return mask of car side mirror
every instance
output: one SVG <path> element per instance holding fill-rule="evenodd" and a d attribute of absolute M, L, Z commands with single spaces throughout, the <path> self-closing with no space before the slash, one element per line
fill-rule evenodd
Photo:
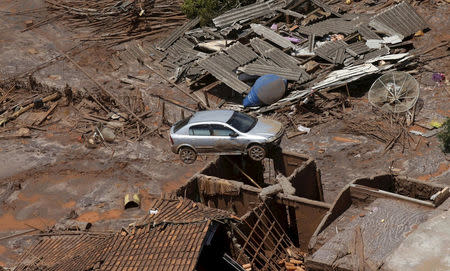
<path fill-rule="evenodd" d="M 236 137 L 239 135 L 235 132 L 230 132 L 229 136 L 232 137 Z"/>

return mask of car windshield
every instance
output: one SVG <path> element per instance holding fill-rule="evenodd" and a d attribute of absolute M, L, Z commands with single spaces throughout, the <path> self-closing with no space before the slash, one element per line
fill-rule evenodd
<path fill-rule="evenodd" d="M 187 124 L 192 116 L 189 117 L 184 119 L 177 122 L 174 126 L 174 133 L 176 133 L 176 132 Z"/>
<path fill-rule="evenodd" d="M 257 119 L 246 114 L 238 112 L 234 112 L 230 119 L 226 123 L 230 125 L 241 132 L 245 133 L 249 131 L 256 125 L 257 121 Z"/>

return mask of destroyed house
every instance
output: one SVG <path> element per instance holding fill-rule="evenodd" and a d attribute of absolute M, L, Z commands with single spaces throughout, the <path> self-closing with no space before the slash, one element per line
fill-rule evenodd
<path fill-rule="evenodd" d="M 218 209 L 213 209 L 186 199 L 159 199 L 154 202 L 147 216 L 139 220 L 120 232 L 115 234 L 107 233 L 73 232 L 50 233 L 42 238 L 30 249 L 23 255 L 15 270 L 110 270 L 181 270 L 185 271 L 196 270 L 233 270 L 234 262 L 230 256 L 230 249 L 226 229 L 230 221 L 235 220 L 229 212 Z"/>
<path fill-rule="evenodd" d="M 418 228 L 434 217 L 440 217 L 447 212 L 449 204 L 449 188 L 445 186 L 434 184 L 400 176 L 380 175 L 370 178 L 363 178 L 352 181 L 342 190 L 327 213 L 323 218 L 312 237 L 309 246 L 310 255 L 306 260 L 306 266 L 310 271 L 329 270 L 388 270 L 430 270 L 430 258 L 414 256 L 416 264 L 424 263 L 423 268 L 413 269 L 406 268 L 408 260 L 400 253 L 395 253 L 410 235 L 414 237 Z M 444 259 L 448 254 L 445 249 L 438 254 Z M 449 224 L 444 223 L 436 227 L 445 227 Z M 423 238 L 418 245 L 423 246 Z M 398 265 L 394 268 L 390 267 L 394 263 Z M 439 267 L 438 259 L 434 264 Z M 426 248 L 421 249 L 426 253 Z"/>
<path fill-rule="evenodd" d="M 296 248 L 297 252 L 307 252 L 307 245 L 318 224 L 331 206 L 323 201 L 322 186 L 320 179 L 320 172 L 317 168 L 314 160 L 306 156 L 291 152 L 283 151 L 261 162 L 257 162 L 243 157 L 222 156 L 209 164 L 197 174 L 193 176 L 187 184 L 177 190 L 177 195 L 185 197 L 212 207 L 231 211 L 241 218 L 239 223 L 233 223 L 235 255 L 237 262 L 244 266 L 249 264 L 253 270 L 284 270 L 283 261 L 293 255 L 292 248 Z"/>

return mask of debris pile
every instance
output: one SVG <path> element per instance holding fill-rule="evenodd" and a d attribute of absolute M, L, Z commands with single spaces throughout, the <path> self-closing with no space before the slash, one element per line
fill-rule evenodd
<path fill-rule="evenodd" d="M 410 149 L 416 146 L 417 143 L 408 131 L 406 118 L 402 117 L 403 116 L 397 117 L 384 113 L 378 110 L 377 112 L 377 116 L 370 118 L 362 116 L 344 120 L 345 127 L 342 132 L 358 135 L 360 135 L 372 138 L 384 144 L 385 144 L 385 151 L 391 149 L 397 142 L 401 146 L 403 150 L 408 148 Z"/>
<path fill-rule="evenodd" d="M 346 98 L 341 99 L 327 98 L 324 92 L 336 89 L 349 97 L 348 84 L 369 76 L 397 70 L 409 70 L 421 63 L 419 54 L 425 51 L 421 48 L 413 48 L 411 37 L 427 28 L 427 23 L 418 15 L 408 0 L 397 4 L 390 2 L 376 5 L 374 1 L 359 1 L 353 12 L 337 1 L 331 1 L 332 6 L 320 0 L 284 2 L 271 0 L 233 9 L 213 19 L 214 27 L 195 28 L 200 20 L 192 20 L 176 30 L 153 48 L 149 48 L 156 64 L 175 82 L 185 82 L 194 94 L 209 92 L 220 99 L 216 107 L 226 107 L 236 110 L 252 111 L 257 114 L 275 112 L 280 113 L 304 111 L 311 104 L 320 109 L 313 113 L 315 120 L 300 119 L 296 122 L 311 125 L 324 122 L 328 116 L 341 117 L 346 107 L 351 106 Z M 225 91 L 219 87 L 225 85 L 242 98 L 249 94 L 252 85 L 257 78 L 269 74 L 273 74 L 286 79 L 288 83 L 285 97 L 271 104 L 247 108 L 223 98 Z M 292 124 L 291 118 L 285 117 L 285 124 Z M 417 96 L 410 99 L 411 106 L 416 102 Z"/>
<path fill-rule="evenodd" d="M 148 36 L 158 37 L 158 35 L 183 23 L 187 19 L 181 11 L 181 4 L 176 0 L 167 1 L 153 0 L 120 1 L 114 0 L 90 1 L 80 1 L 68 0 L 60 1 L 46 0 L 48 9 L 52 14 L 51 20 L 62 20 L 70 27 L 74 29 L 81 28 L 89 28 L 91 31 L 85 36 L 80 37 L 80 41 L 100 41 L 110 45 L 113 45 L 127 41 Z"/>

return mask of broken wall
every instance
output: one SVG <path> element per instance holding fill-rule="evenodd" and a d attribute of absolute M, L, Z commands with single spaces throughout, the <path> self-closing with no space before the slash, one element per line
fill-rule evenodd
<path fill-rule="evenodd" d="M 331 206 L 323 201 L 322 185 L 320 179 L 320 172 L 317 168 L 315 161 L 304 156 L 293 153 L 282 152 L 278 159 L 274 158 L 274 167 L 285 173 L 290 173 L 288 180 L 296 190 L 294 195 L 279 193 L 273 195 L 265 200 L 273 215 L 286 231 L 293 242 L 297 246 L 303 251 L 307 251 L 307 245 L 317 226 Z M 176 192 L 178 196 L 184 196 L 195 201 L 201 202 L 207 206 L 231 211 L 241 218 L 263 201 L 260 197 L 261 189 L 240 181 L 241 176 L 239 170 L 237 179 L 225 179 L 224 177 L 236 178 L 232 164 L 224 157 L 219 157 L 216 161 L 212 162 L 197 174 L 184 186 L 180 188 Z M 253 166 L 252 170 L 263 169 L 258 166 Z M 253 161 L 249 163 L 263 165 Z M 253 176 L 260 174 L 253 172 Z"/>
<path fill-rule="evenodd" d="M 382 175 L 371 178 L 364 178 L 356 180 L 352 183 L 359 185 L 362 185 L 373 188 L 395 193 L 413 198 L 424 200 L 429 200 L 431 196 L 435 194 L 443 188 L 439 186 L 432 186 L 426 183 L 406 177 L 402 176 L 394 176 L 390 174 L 385 174 L 387 175 Z"/>
<path fill-rule="evenodd" d="M 289 181 L 295 189 L 295 196 L 321 201 L 324 201 L 323 194 L 322 185 L 321 181 L 320 172 L 317 168 L 315 161 L 312 159 L 310 159 L 305 162 L 299 167 L 292 171 L 288 178 Z"/>
<path fill-rule="evenodd" d="M 259 196 L 260 189 L 237 181 L 227 180 L 202 174 L 197 174 L 185 185 L 177 190 L 177 196 L 185 196 L 192 200 L 200 202 L 209 207 L 233 211 L 237 216 L 241 216 L 245 214 L 260 203 Z"/>
<path fill-rule="evenodd" d="M 294 243 L 299 247 L 301 251 L 306 252 L 308 251 L 308 245 L 311 238 L 315 232 L 317 226 L 321 223 L 322 219 L 329 210 L 331 206 L 327 203 L 311 200 L 308 199 L 290 195 L 279 194 L 276 199 L 277 203 L 288 208 L 287 211 L 291 222 L 289 226 L 289 230 L 292 234 Z"/>
<path fill-rule="evenodd" d="M 313 159 L 310 159 L 310 157 L 300 154 L 282 150 L 284 151 L 278 151 L 274 152 L 272 157 L 271 157 L 274 161 L 274 166 L 277 171 L 281 173 L 285 176 L 289 176 L 290 175 L 297 169 L 306 162 Z"/>

